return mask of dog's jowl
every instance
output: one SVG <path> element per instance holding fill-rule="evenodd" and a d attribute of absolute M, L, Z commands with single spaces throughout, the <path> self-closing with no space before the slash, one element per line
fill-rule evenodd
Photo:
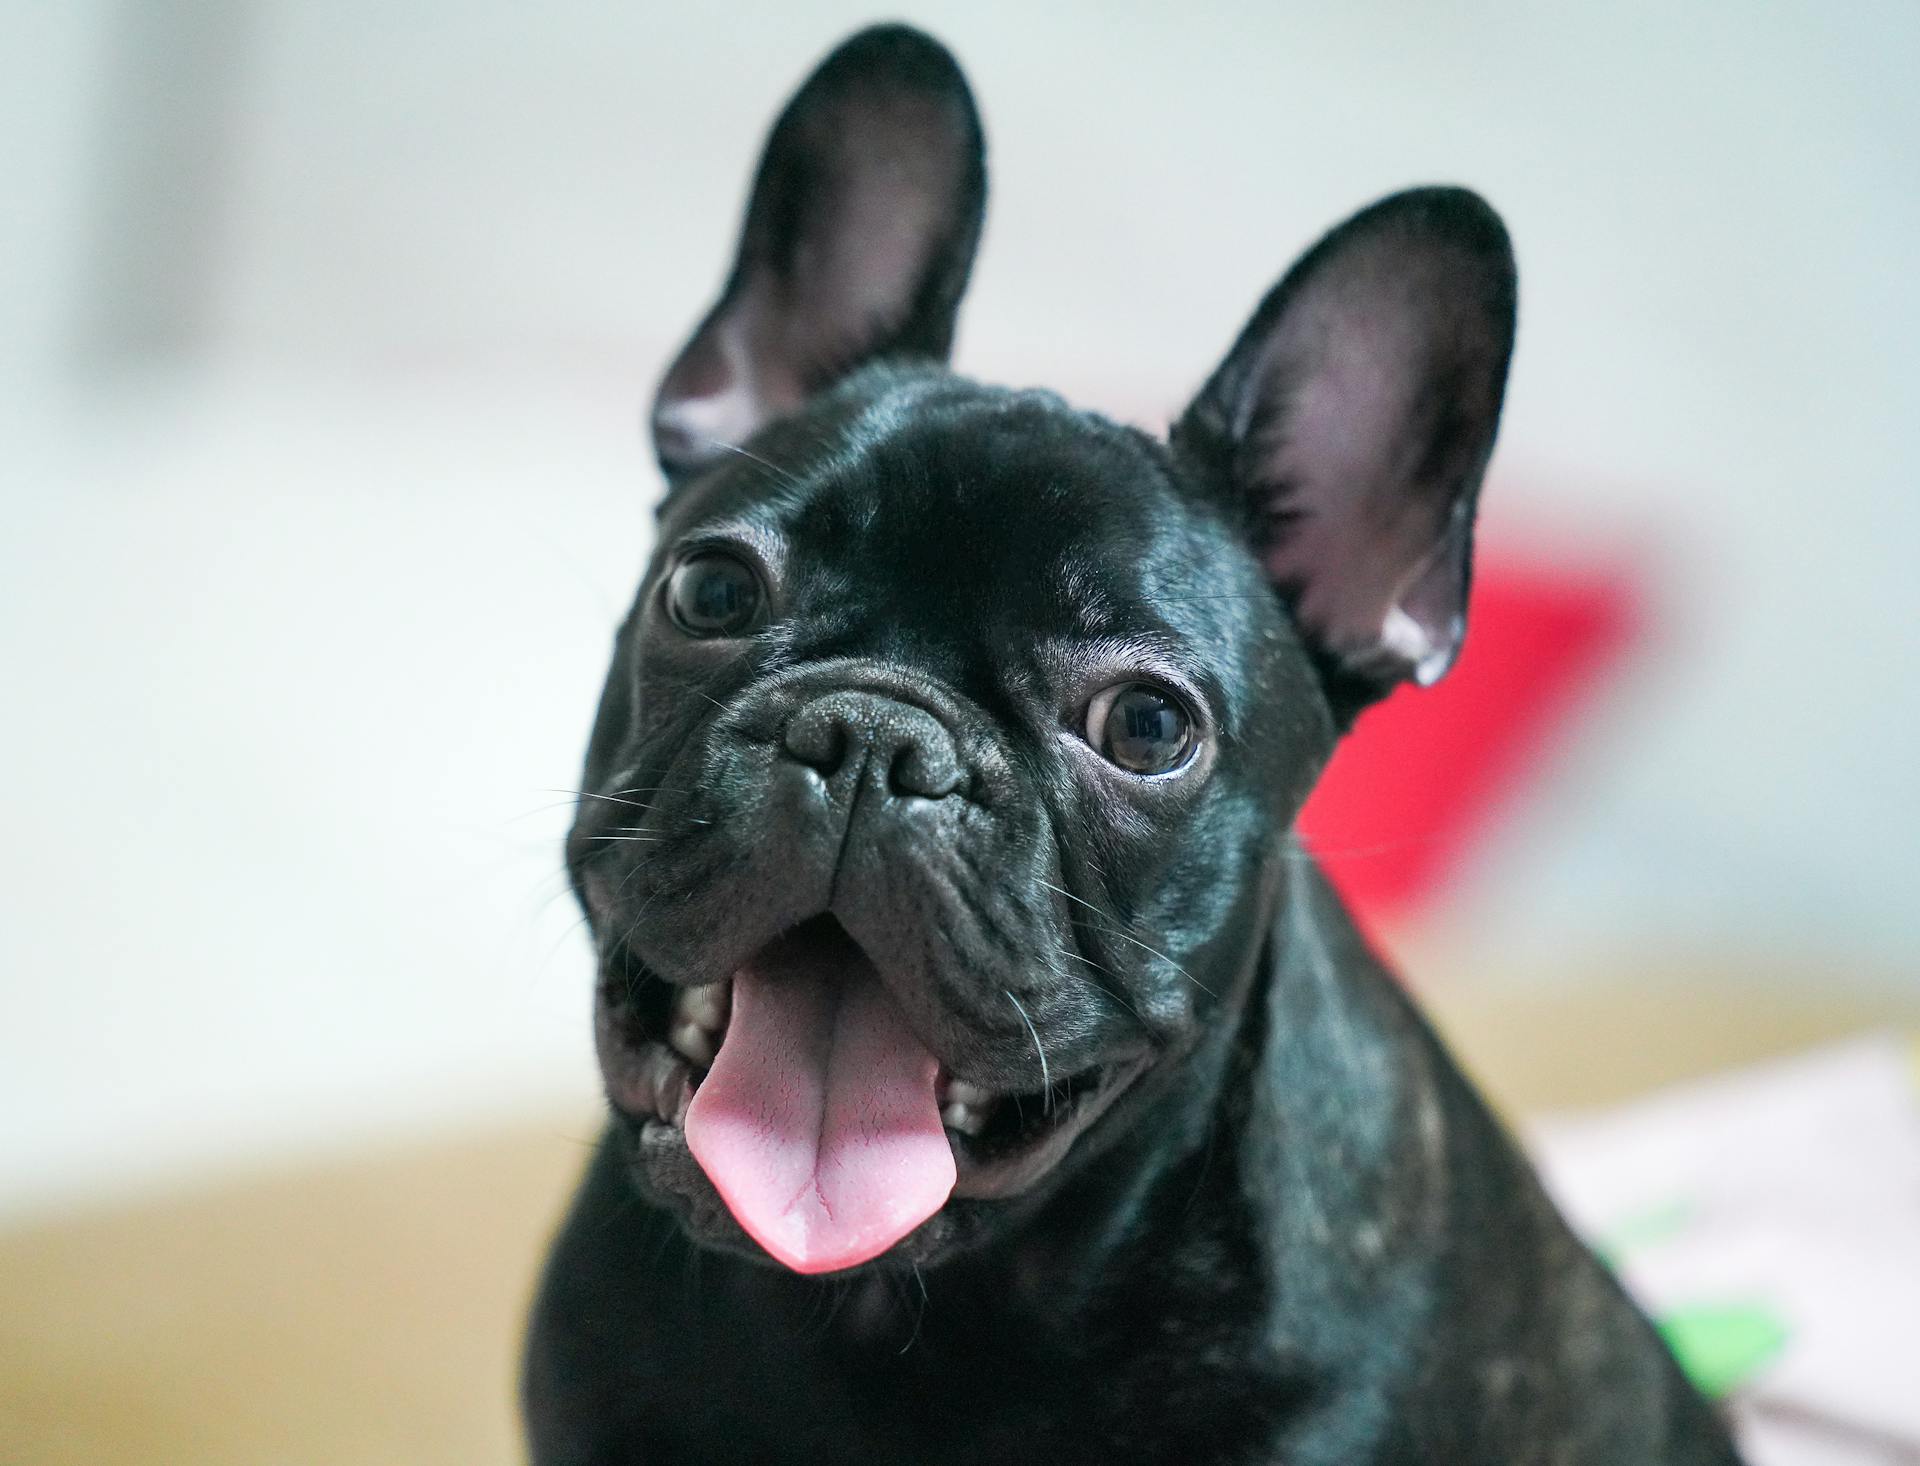
<path fill-rule="evenodd" d="M 1164 442 L 1036 392 L 978 385 L 944 366 L 984 213 L 984 139 L 965 83 L 946 51 L 913 30 L 867 30 L 830 55 L 778 118 L 755 179 L 731 276 L 660 386 L 652 424 L 667 480 L 656 551 L 614 647 L 566 856 L 598 950 L 597 1044 L 613 1118 L 550 1260 L 532 1322 L 524 1392 L 533 1459 L 542 1466 L 630 1463 L 1619 1463 L 1733 1462 L 1732 1446 L 1644 1320 L 1556 1215 L 1526 1164 L 1364 943 L 1289 829 L 1341 732 L 1376 698 L 1444 675 L 1464 636 L 1475 502 L 1500 412 L 1515 320 L 1515 267 L 1500 219 L 1465 190 L 1426 188 L 1383 199 L 1330 232 L 1281 278 Z"/>

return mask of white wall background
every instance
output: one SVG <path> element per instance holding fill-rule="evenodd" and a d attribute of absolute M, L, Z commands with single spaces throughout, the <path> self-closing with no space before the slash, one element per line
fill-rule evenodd
<path fill-rule="evenodd" d="M 27 1207 L 272 1152 L 333 1145 L 589 1096 L 588 962 L 558 876 L 557 837 L 610 633 L 645 551 L 653 477 L 635 423 L 653 376 L 720 276 L 761 131 L 808 65 L 870 12 L 824 0 L 748 11 L 661 4 L 79 0 L 0 11 L 9 209 L 0 214 L 0 663 L 7 834 L 0 870 L 0 1208 Z M 981 376 L 1058 385 L 1092 406 L 1162 422 L 1210 366 L 1264 287 L 1320 229 L 1379 194 L 1414 181 L 1468 181 L 1504 210 L 1522 253 L 1522 336 L 1487 533 L 1640 558 L 1660 611 L 1657 640 L 1476 871 L 1451 919 L 1494 964 L 1556 974 L 1664 954 L 1920 981 L 1915 555 L 1920 549 L 1920 87 L 1920 12 L 1906 2 L 1783 5 L 1108 5 L 906 5 L 960 53 L 987 114 L 995 199 L 959 358 Z"/>

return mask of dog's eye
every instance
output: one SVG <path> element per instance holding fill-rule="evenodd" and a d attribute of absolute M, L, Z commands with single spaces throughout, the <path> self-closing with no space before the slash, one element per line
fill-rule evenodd
<path fill-rule="evenodd" d="M 1111 687 L 1097 695 L 1089 706 L 1086 733 L 1088 742 L 1113 764 L 1134 774 L 1152 775 L 1170 772 L 1186 762 L 1193 745 L 1192 721 L 1183 705 L 1166 690 L 1146 683 L 1128 683 Z"/>
<path fill-rule="evenodd" d="M 675 624 L 692 636 L 707 638 L 740 636 L 752 628 L 760 617 L 763 594 L 758 576 L 751 567 L 730 554 L 709 551 L 692 555 L 673 571 L 666 589 L 666 606 Z"/>

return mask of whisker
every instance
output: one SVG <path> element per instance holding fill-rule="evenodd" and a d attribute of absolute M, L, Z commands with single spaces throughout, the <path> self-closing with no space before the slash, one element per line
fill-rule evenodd
<path fill-rule="evenodd" d="M 632 825 L 609 827 L 609 833 L 637 835 L 651 835 L 657 838 L 665 838 L 665 832 L 660 825 L 636 824 Z M 715 821 L 700 817 L 684 816 L 679 818 L 681 823 L 705 826 L 711 826 Z"/>
<path fill-rule="evenodd" d="M 588 791 L 577 791 L 578 797 L 614 803 L 643 810 L 648 810 L 652 807 L 644 802 L 620 798 L 616 796 Z"/>
<path fill-rule="evenodd" d="M 736 445 L 709 437 L 702 437 L 701 441 L 711 447 L 727 451 L 767 469 L 785 487 L 797 489 L 804 486 L 788 472 L 764 458 Z"/>
<path fill-rule="evenodd" d="M 911 1334 L 898 1353 L 905 1356 L 919 1337 L 930 1301 L 925 1282 L 917 1263 L 912 1265 L 912 1275 L 918 1287 L 920 1295 L 920 1307 L 916 1315 L 914 1326 Z"/>
<path fill-rule="evenodd" d="M 1027 1028 L 1036 1048 L 1042 1070 L 1043 1088 L 1043 1113 L 1050 1113 L 1052 1104 L 1052 1094 L 1049 1064 L 1037 1032 L 1024 1008 L 1010 990 L 1003 989 L 1003 993 L 1015 1007 Z"/>
<path fill-rule="evenodd" d="M 1057 948 L 1055 952 L 1056 956 L 1079 962 L 1091 968 L 1096 972 L 1104 976 L 1111 976 L 1107 969 L 1087 958 L 1079 954 L 1068 951 L 1063 948 Z"/>
<path fill-rule="evenodd" d="M 1212 990 L 1163 952 L 1112 925 L 1098 925 L 1089 923 L 1093 930 L 1114 937 L 1138 947 L 1166 963 L 1178 974 L 1212 997 L 1217 997 Z M 1101 918 L 1103 922 L 1110 922 L 1114 919 L 1106 912 L 1063 888 L 1041 879 L 1038 883 L 1072 901 Z"/>
<path fill-rule="evenodd" d="M 1217 994 L 1166 954 L 1153 946 L 1116 928 L 1096 928 L 1094 929 L 1138 947 L 1167 964 L 1178 974 L 1193 984 L 1210 997 L 1217 998 Z"/>
<path fill-rule="evenodd" d="M 643 859 L 636 860 L 633 865 L 614 892 L 614 899 L 617 900 L 626 894 L 628 888 L 637 876 L 651 865 L 664 857 L 665 851 Z M 641 911 L 626 936 L 631 936 L 633 930 L 637 929 L 639 915 L 643 915 L 652 898 L 642 904 Z"/>
<path fill-rule="evenodd" d="M 1112 920 L 1111 916 L 1105 911 L 1062 887 L 1042 879 L 1037 883 L 1092 912 L 1104 920 Z"/>
<path fill-rule="evenodd" d="M 1273 592 L 1248 592 L 1244 593 L 1217 593 L 1174 596 L 1133 597 L 1124 599 L 1120 604 L 1145 605 L 1149 606 L 1163 604 L 1192 601 L 1265 601 L 1273 598 Z"/>
<path fill-rule="evenodd" d="M 530 819 L 553 810 L 567 807 L 575 803 L 578 795 L 572 793 L 569 797 L 539 806 L 516 815 L 506 817 L 504 823 L 513 823 Z"/>
<path fill-rule="evenodd" d="M 1055 955 L 1086 965 L 1102 980 L 1095 983 L 1100 992 L 1126 1009 L 1144 1029 L 1151 1033 L 1151 1028 L 1134 1004 L 1123 994 L 1117 990 L 1117 980 L 1108 969 L 1084 956 L 1067 950 L 1063 947 L 1056 947 Z"/>

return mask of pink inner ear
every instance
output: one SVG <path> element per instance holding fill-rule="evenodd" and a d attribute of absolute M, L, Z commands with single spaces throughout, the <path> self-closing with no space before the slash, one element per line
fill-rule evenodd
<path fill-rule="evenodd" d="M 762 157 L 727 293 L 670 370 L 657 396 L 653 418 L 661 459 L 671 468 L 696 466 L 736 447 L 849 372 L 890 351 L 944 357 L 977 237 L 984 187 L 981 136 L 968 92 L 951 58 L 932 41 L 897 27 L 879 27 L 856 36 L 826 59 L 781 115 Z"/>
<path fill-rule="evenodd" d="M 1501 374 L 1474 359 L 1487 349 L 1469 312 L 1455 304 L 1457 259 L 1444 249 L 1408 258 L 1377 242 L 1358 244 L 1337 278 L 1305 290 L 1281 323 L 1257 368 L 1256 379 L 1285 392 L 1284 406 L 1259 445 L 1268 482 L 1279 485 L 1280 533 L 1265 555 L 1275 583 L 1290 588 L 1300 625 L 1339 661 L 1376 678 L 1410 677 L 1424 685 L 1439 680 L 1456 657 L 1464 628 L 1464 594 L 1474 488 L 1497 413 Z M 1459 436 L 1455 420 L 1477 416 L 1487 423 L 1488 440 Z"/>
<path fill-rule="evenodd" d="M 1284 440 L 1274 446 L 1275 478 L 1286 487 L 1287 527 L 1267 553 L 1268 571 L 1278 584 L 1295 587 L 1295 614 L 1332 654 L 1344 660 L 1372 662 L 1384 651 L 1424 683 L 1436 680 L 1451 662 L 1459 636 L 1458 557 L 1464 550 L 1449 532 L 1455 525 L 1434 523 L 1434 503 L 1408 486 L 1417 467 L 1394 459 L 1409 451 L 1405 425 L 1421 408 L 1411 397 L 1419 377 L 1406 366 L 1423 348 L 1392 314 L 1329 301 L 1311 307 L 1288 338 L 1276 343 L 1276 354 L 1305 337 L 1317 350 L 1312 370 L 1277 368 L 1299 383 L 1290 400 Z"/>
<path fill-rule="evenodd" d="M 889 92 L 882 106 L 845 107 L 833 120 L 840 154 L 835 163 L 843 192 L 835 225 L 795 258 L 793 277 L 805 286 L 780 306 L 787 320 L 785 349 L 803 359 L 823 346 L 859 349 L 860 337 L 888 333 L 909 308 L 928 267 L 931 245 L 954 229 L 951 170 L 944 151 L 934 144 L 902 149 L 904 139 L 936 139 L 951 130 L 952 120 L 941 102 Z"/>
<path fill-rule="evenodd" d="M 717 443 L 737 447 L 766 420 L 766 412 L 749 374 L 751 367 L 738 342 L 740 319 L 730 316 L 700 335 L 670 372 L 660 392 L 653 415 L 653 429 L 664 456 L 675 461 L 691 461 L 714 455 Z"/>
<path fill-rule="evenodd" d="M 1445 525 L 1435 538 L 1422 513 L 1404 512 L 1382 523 L 1370 523 L 1364 510 L 1381 506 L 1362 503 L 1351 512 L 1313 512 L 1291 523 L 1283 539 L 1267 555 L 1268 570 L 1277 584 L 1294 587 L 1295 618 L 1334 656 L 1349 665 L 1373 667 L 1385 656 L 1423 686 L 1438 680 L 1453 663 L 1464 629 L 1462 597 L 1465 543 Z"/>

